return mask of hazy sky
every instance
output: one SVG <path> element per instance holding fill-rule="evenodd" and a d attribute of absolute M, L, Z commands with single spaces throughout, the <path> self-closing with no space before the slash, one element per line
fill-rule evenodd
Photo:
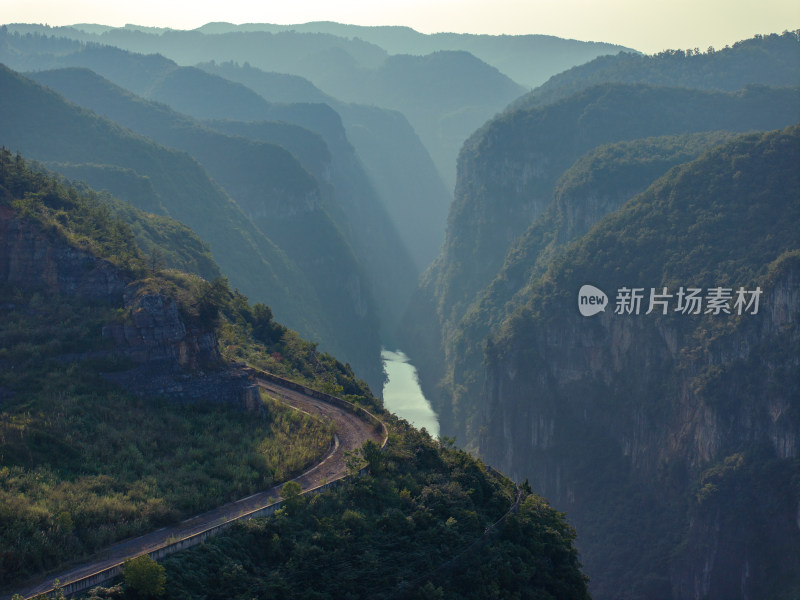
<path fill-rule="evenodd" d="M 499 34 L 538 33 L 583 40 L 619 43 L 649 53 L 669 48 L 720 47 L 759 33 L 779 32 L 800 28 L 800 2 L 793 0 L 429 0 L 266 0 L 135 0 L 0 0 L 0 23 L 23 22 L 62 25 L 85 22 L 120 26 L 129 23 L 189 30 L 211 21 L 225 21 L 234 23 L 263 22 L 286 24 L 325 20 L 364 25 L 407 25 L 425 33 L 441 31 Z"/>

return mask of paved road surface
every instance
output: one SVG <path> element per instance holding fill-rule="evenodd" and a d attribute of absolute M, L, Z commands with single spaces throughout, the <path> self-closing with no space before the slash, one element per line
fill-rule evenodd
<path fill-rule="evenodd" d="M 0 598 L 6 599 L 16 592 L 27 598 L 51 589 L 54 580 L 58 579 L 62 585 L 103 570 L 127 559 L 156 549 L 170 542 L 196 534 L 235 518 L 270 505 L 279 498 L 281 485 L 196 516 L 177 524 L 154 531 L 139 537 L 117 543 L 96 554 L 89 562 L 40 578 L 16 590 L 4 590 Z M 361 420 L 352 413 L 272 382 L 257 380 L 258 385 L 268 392 L 296 409 L 333 421 L 336 425 L 335 446 L 324 459 L 295 479 L 305 491 L 347 475 L 344 453 L 359 447 L 370 438 L 380 446 L 383 437 L 376 432 L 373 425 Z"/>

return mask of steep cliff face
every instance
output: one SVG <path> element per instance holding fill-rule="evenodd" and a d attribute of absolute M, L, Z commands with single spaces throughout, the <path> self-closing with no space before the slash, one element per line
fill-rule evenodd
<path fill-rule="evenodd" d="M 492 281 L 478 296 L 462 319 L 455 324 L 445 347 L 446 359 L 444 370 L 453 417 L 448 423 L 453 435 L 471 447 L 476 447 L 481 407 L 483 341 L 518 307 L 525 304 L 530 294 L 530 287 L 566 249 L 568 245 L 586 234 L 594 224 L 615 211 L 674 166 L 693 159 L 709 149 L 731 138 L 733 134 L 715 132 L 656 137 L 603 145 L 582 156 L 559 179 L 555 185 L 551 203 L 510 246 L 502 266 Z"/>
<path fill-rule="evenodd" d="M 542 275 L 553 256 L 546 253 L 551 240 L 542 237 L 562 236 L 564 241 L 591 225 L 594 211 L 604 211 L 648 183 L 637 182 L 624 191 L 626 174 L 619 174 L 614 195 L 583 195 L 585 208 L 552 216 L 573 221 L 560 224 L 548 221 L 546 227 L 537 229 L 537 223 L 554 205 L 559 180 L 578 161 L 603 145 L 692 132 L 766 130 L 790 125 L 799 119 L 796 91 L 752 88 L 732 94 L 640 85 L 605 84 L 596 86 L 548 106 L 517 109 L 500 115 L 479 129 L 465 144 L 459 158 L 459 176 L 442 253 L 422 278 L 418 293 L 407 314 L 402 342 L 417 365 L 432 351 L 420 348 L 414 340 L 427 337 L 421 328 L 437 327 L 443 344 L 436 350 L 438 357 L 419 370 L 422 386 L 439 413 L 455 415 L 452 421 L 442 420 L 443 431 L 471 445 L 477 437 L 477 427 L 468 421 L 475 416 L 475 407 L 461 411 L 452 398 L 462 389 L 474 388 L 477 380 L 469 376 L 459 381 L 461 374 L 475 369 L 452 368 L 463 353 L 458 346 L 480 350 L 486 333 L 479 325 L 473 335 L 470 321 L 496 324 L 516 309 L 515 294 L 525 295 L 525 285 L 532 276 Z M 641 172 L 669 164 L 668 156 L 651 157 L 652 165 L 637 165 Z M 434 307 L 433 326 L 425 312 Z M 535 266 L 541 253 L 544 260 Z"/>
<path fill-rule="evenodd" d="M 531 314 L 523 315 L 510 325 L 515 334 L 507 340 L 514 345 L 495 343 L 488 352 L 485 421 L 489 425 L 482 449 L 498 467 L 528 478 L 517 439 L 536 451 L 553 449 L 557 418 L 567 416 L 602 428 L 604 422 L 617 438 L 613 445 L 645 476 L 657 476 L 659 465 L 678 455 L 696 469 L 730 448 L 756 440 L 768 442 L 777 458 L 792 459 L 800 456 L 800 438 L 791 408 L 795 403 L 791 375 L 797 375 L 800 358 L 790 352 L 800 341 L 797 328 L 800 303 L 800 260 L 795 253 L 772 266 L 779 273 L 760 299 L 759 315 L 725 326 L 731 330 L 712 340 L 695 340 L 696 330 L 688 330 L 679 323 L 621 317 L 616 314 L 601 314 L 589 325 L 581 315 L 561 319 L 533 329 Z M 563 490 L 550 480 L 544 483 L 547 496 L 563 498 Z M 763 368 L 764 378 L 754 377 L 750 371 Z M 623 410 L 608 411 L 611 405 Z"/>
<path fill-rule="evenodd" d="M 203 366 L 214 366 L 220 362 L 220 355 L 216 345 L 216 338 L 213 332 L 193 327 L 189 329 L 179 317 L 177 303 L 172 299 L 156 293 L 137 294 L 135 285 L 125 295 L 125 306 L 130 323 L 120 322 L 111 324 L 103 330 L 103 336 L 113 338 L 118 349 L 139 363 L 164 362 L 171 366 L 189 370 L 197 370 Z"/>
<path fill-rule="evenodd" d="M 593 580 L 593 598 L 611 598 L 622 589 L 626 598 L 765 598 L 796 587 L 796 549 L 800 536 L 797 514 L 800 492 L 796 485 L 800 447 L 797 397 L 800 368 L 800 258 L 796 254 L 779 266 L 780 272 L 762 299 L 762 317 L 742 323 L 705 350 L 693 346 L 680 327 L 603 315 L 591 326 L 579 321 L 553 323 L 525 336 L 518 332 L 512 345 L 500 341 L 490 352 L 487 366 L 485 431 L 480 450 L 486 461 L 530 483 L 566 514 L 579 532 L 579 545 L 587 572 Z"/>
<path fill-rule="evenodd" d="M 128 359 L 134 368 L 105 374 L 108 379 L 141 395 L 163 395 L 182 401 L 202 400 L 238 405 L 248 410 L 257 410 L 260 404 L 257 390 L 244 370 L 225 367 L 219 349 L 215 333 L 208 329 L 187 324 L 181 317 L 178 304 L 174 299 L 161 294 L 141 291 L 140 286 L 134 283 L 127 288 L 124 295 L 125 319 L 110 323 L 102 331 L 104 338 L 113 340 L 114 346 L 110 353 L 115 357 Z"/>
<path fill-rule="evenodd" d="M 126 277 L 108 261 L 99 259 L 87 251 L 68 243 L 53 231 L 47 232 L 32 222 L 19 218 L 10 207 L 0 205 L 0 281 L 27 288 L 45 288 L 56 294 L 72 295 L 87 299 L 112 303 L 119 300 L 128 282 Z"/>
<path fill-rule="evenodd" d="M 597 598 L 730 598 L 789 597 L 800 589 L 798 557 L 789 550 L 800 545 L 800 527 L 797 522 L 800 430 L 800 181 L 793 166 L 800 158 L 800 131 L 796 126 L 786 132 L 739 138 L 670 173 L 574 244 L 529 291 L 530 298 L 487 346 L 480 451 L 486 460 L 520 479 L 529 478 L 531 485 L 568 513 L 579 534 L 579 546 Z M 713 287 L 730 288 L 729 313 L 704 306 L 698 315 L 678 311 L 679 288 L 700 287 L 705 302 Z M 578 313 L 578 290 L 589 282 L 608 294 L 606 311 L 587 317 Z M 626 287 L 644 287 L 640 311 L 620 312 L 620 291 Z M 746 292 L 760 290 L 758 307 L 734 307 L 739 288 Z M 659 303 L 649 315 L 651 294 L 661 294 L 666 287 L 669 305 L 666 314 Z"/>
<path fill-rule="evenodd" d="M 108 260 L 98 257 L 88 249 L 75 244 L 54 228 L 48 228 L 38 221 L 19 214 L 8 204 L 0 207 L 0 283 L 7 289 L 38 290 L 52 297 L 76 297 L 103 310 L 116 307 L 122 309 L 122 320 L 109 322 L 101 333 L 107 341 L 102 350 L 60 356 L 55 359 L 70 362 L 86 358 L 106 358 L 123 359 L 129 368 L 108 373 L 109 379 L 136 393 L 166 396 L 185 401 L 202 400 L 231 403 L 250 409 L 259 407 L 257 392 L 243 371 L 227 368 L 221 359 L 215 333 L 208 328 L 189 324 L 182 318 L 176 300 L 161 294 L 142 292 L 143 285 L 134 281 L 131 275 Z"/>

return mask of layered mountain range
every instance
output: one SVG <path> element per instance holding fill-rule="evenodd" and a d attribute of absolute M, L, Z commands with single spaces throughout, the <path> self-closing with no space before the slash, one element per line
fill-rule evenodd
<path fill-rule="evenodd" d="M 189 226 L 209 244 L 212 255 L 232 284 L 252 299 L 268 299 L 273 309 L 312 337 L 320 338 L 356 365 L 373 386 L 379 388 L 383 373 L 378 356 L 380 347 L 378 326 L 370 286 L 356 265 L 346 241 L 320 208 L 320 193 L 315 180 L 282 148 L 217 134 L 201 127 L 191 131 L 191 123 L 173 124 L 170 141 L 179 145 L 193 144 L 193 152 L 215 166 L 234 163 L 253 176 L 252 188 L 258 190 L 244 206 L 235 202 L 192 157 L 136 135 L 113 122 L 69 104 L 64 98 L 5 68 L 2 72 L 4 91 L 2 124 L 6 146 L 27 152 L 68 176 L 78 177 L 129 202 L 141 210 L 172 217 Z M 328 246 L 323 256 L 334 257 L 337 270 L 320 266 L 325 274 L 341 274 L 347 283 L 324 284 L 299 268 L 298 262 L 318 260 L 319 256 L 305 259 L 301 253 L 310 245 L 295 244 L 299 250 L 291 256 L 291 245 L 281 249 L 268 235 L 276 232 L 258 224 L 258 216 L 271 209 L 270 225 L 283 222 L 285 234 L 300 226 L 297 215 L 306 216 Z M 151 119 L 150 126 L 170 136 L 165 120 Z M 263 183 L 271 174 L 264 167 L 273 164 L 282 180 Z M 333 294 L 324 290 L 326 284 L 346 296 L 332 304 Z M 248 186 L 246 177 L 226 180 L 235 186 Z M 354 330 L 360 335 L 348 349 L 347 341 Z M 163 115 L 167 123 L 175 116 L 167 113 Z M 143 184 L 149 193 L 140 194 Z"/>
<path fill-rule="evenodd" d="M 40 241 L 74 223 L 66 207 L 77 195 L 52 179 L 53 193 L 5 194 L 3 274 L 39 278 L 26 288 L 112 288 L 115 309 L 141 317 L 103 330 L 128 359 L 142 354 L 141 339 L 172 339 L 183 323 L 186 336 L 170 346 L 151 345 L 180 367 L 198 372 L 228 353 L 366 400 L 362 378 L 377 392 L 383 385 L 380 346 L 399 345 L 411 356 L 442 424 L 439 451 L 415 442 L 419 461 L 467 460 L 444 449 L 451 438 L 523 482 L 517 492 L 546 494 L 578 529 L 577 543 L 595 599 L 794 598 L 800 591 L 800 487 L 800 362 L 800 179 L 800 45 L 797 32 L 759 36 L 720 50 L 667 51 L 648 57 L 609 46 L 531 36 L 426 36 L 401 28 L 355 28 L 322 22 L 293 27 L 215 23 L 191 32 L 136 27 L 12 25 L 0 29 L 0 144 L 62 175 L 90 196 L 91 217 L 79 245 L 109 244 L 117 260 L 155 277 L 166 267 L 190 271 L 165 286 L 194 299 L 180 311 L 162 291 L 119 297 L 126 284 L 107 275 L 105 263 L 62 243 L 60 250 L 86 265 L 86 282 L 61 277 L 53 261 L 31 262 Z M 584 595 L 568 528 L 556 518 L 576 590 Z M 226 310 L 221 343 L 181 319 L 212 321 Z M 10 328 L 15 350 L 28 359 L 55 350 L 43 339 L 27 347 Z M 271 320 L 274 316 L 349 364 L 337 363 Z M 17 208 L 44 212 L 50 228 L 31 230 Z M 428 500 L 463 494 L 448 482 L 446 490 L 425 485 Z M 405 528 L 409 520 L 382 514 L 381 526 Z M 509 486 L 486 515 L 508 510 Z M 9 314 L 24 324 L 28 314 L 9 299 Z M 440 534 L 459 526 L 442 512 Z M 66 327 L 87 328 L 67 317 L 50 307 Z M 45 304 L 28 289 L 31 311 Z M 407 489 L 391 501 L 407 507 Z M 4 298 L 23 296 L 7 285 Z"/>
<path fill-rule="evenodd" d="M 455 160 L 460 146 L 472 131 L 514 99 L 549 76 L 602 55 L 620 52 L 624 47 L 559 39 L 546 36 L 515 36 L 508 38 L 488 36 L 429 36 L 391 28 L 351 28 L 329 24 L 284 27 L 262 24 L 237 27 L 226 24 L 210 24 L 193 31 L 163 30 L 131 27 L 114 29 L 79 26 L 52 29 L 39 26 L 12 25 L 14 31 L 43 33 L 122 48 L 141 53 L 158 53 L 182 65 L 232 61 L 270 72 L 302 76 L 327 94 L 340 100 L 398 110 L 407 118 L 426 147 L 444 181 L 451 190 L 455 180 Z M 405 42 L 400 42 L 397 33 L 405 33 Z"/>
<path fill-rule="evenodd" d="M 130 557 L 141 552 L 142 535 L 174 524 L 184 546 L 191 546 L 180 527 L 214 506 L 215 535 L 193 550 L 185 548 L 157 565 L 146 553 L 123 565 L 123 582 L 103 580 L 103 571 L 92 570 L 90 591 L 76 592 L 93 599 L 137 595 L 200 598 L 281 594 L 285 598 L 375 596 L 375 588 L 364 581 L 378 581 L 383 596 L 445 594 L 474 598 L 511 594 L 522 587 L 543 595 L 589 598 L 570 526 L 546 501 L 450 444 L 441 443 L 385 411 L 353 371 L 272 319 L 271 309 L 229 289 L 223 277 L 210 281 L 152 262 L 137 245 L 134 228 L 146 231 L 150 241 L 174 229 L 172 243 L 185 242 L 184 259 L 194 255 L 192 238 L 166 216 L 149 225 L 150 216 L 129 206 L 128 224 L 114 216 L 119 200 L 73 185 L 3 148 L 0 152 L 0 426 L 0 582 L 3 598 L 19 598 L 37 588 L 57 569 L 71 569 L 82 560 L 84 572 L 125 547 Z M 367 406 L 391 432 L 391 443 L 380 449 L 370 440 L 347 456 L 348 468 L 362 473 L 342 478 L 330 461 L 332 448 L 340 447 L 335 429 L 318 416 L 287 407 L 260 391 L 237 359 L 303 383 L 295 388 L 334 401 L 321 389 L 340 395 L 337 406 Z M 246 519 L 222 531 L 217 522 L 242 515 L 242 501 L 284 483 L 282 505 L 271 518 Z M 296 473 L 338 479 L 303 497 Z M 51 595 L 65 597 L 57 579 Z M 145 565 L 138 578 L 131 564 Z"/>
<path fill-rule="evenodd" d="M 280 319 L 353 365 L 375 390 L 382 388 L 380 345 L 396 345 L 396 331 L 419 276 L 440 250 L 449 198 L 456 152 L 470 132 L 525 89 L 457 45 L 436 54 L 392 54 L 378 45 L 323 32 L 222 31 L 216 26 L 188 32 L 94 26 L 55 28 L 31 25 L 9 25 L 0 30 L 0 60 L 108 121 L 61 106 L 55 98 L 28 87 L 28 99 L 56 116 L 51 133 L 60 139 L 47 145 L 41 121 L 9 79 L 3 143 L 75 179 L 107 191 L 149 212 L 172 216 L 197 231 L 232 284 L 254 300 L 268 302 Z M 184 152 L 185 170 L 162 160 L 161 174 L 127 158 L 128 151 L 106 152 L 108 146 L 127 147 L 129 133 L 114 128 L 114 122 L 163 147 Z M 574 42 L 562 46 L 589 52 L 586 58 L 615 48 Z M 202 207 L 208 200 L 225 207 L 226 217 Z M 196 190 L 178 189 L 188 176 Z M 576 65 L 577 58 L 565 50 L 565 59 Z M 185 168 L 204 171 L 192 177 Z M 38 92 L 49 100 L 31 100 Z"/>
<path fill-rule="evenodd" d="M 718 52 L 601 58 L 532 92 L 482 127 L 464 144 L 459 159 L 459 176 L 442 253 L 424 275 L 405 321 L 403 344 L 418 367 L 423 388 L 440 416 L 443 432 L 542 491 L 572 517 L 595 598 L 775 597 L 797 585 L 787 558 L 766 548 L 788 548 L 797 543 L 796 439 L 798 390 L 796 252 L 798 245 L 797 128 L 782 130 L 800 121 L 797 69 L 781 67 L 797 63 L 799 44 L 795 33 L 754 38 Z M 749 321 L 736 313 L 729 320 L 673 312 L 645 315 L 651 293 L 672 296 L 685 288 L 727 290 L 732 308 L 736 290 L 761 290 L 762 311 Z M 606 291 L 605 311 L 589 319 L 579 313 L 579 291 L 584 284 Z M 639 288 L 643 297 L 639 320 L 614 314 L 619 290 Z M 761 490 L 775 514 L 767 514 L 750 502 L 742 489 Z M 736 519 L 755 523 L 744 533 L 724 529 Z M 757 473 L 775 467 L 770 484 Z M 734 132 L 778 131 L 741 138 Z M 714 71 L 713 79 L 696 74 Z M 663 77 L 650 84 L 654 71 Z"/>

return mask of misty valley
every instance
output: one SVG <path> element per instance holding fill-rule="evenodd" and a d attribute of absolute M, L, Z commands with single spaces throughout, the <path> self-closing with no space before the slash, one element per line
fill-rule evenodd
<path fill-rule="evenodd" d="M 62 27 L 17 23 L 0 25 L 0 598 L 324 599 L 795 600 L 800 597 L 800 32 L 760 34 L 719 49 L 668 50 L 650 55 L 617 45 L 534 35 L 423 34 L 406 27 L 370 27 L 321 22 L 295 26 L 215 23 L 193 30 L 89 24 Z"/>

